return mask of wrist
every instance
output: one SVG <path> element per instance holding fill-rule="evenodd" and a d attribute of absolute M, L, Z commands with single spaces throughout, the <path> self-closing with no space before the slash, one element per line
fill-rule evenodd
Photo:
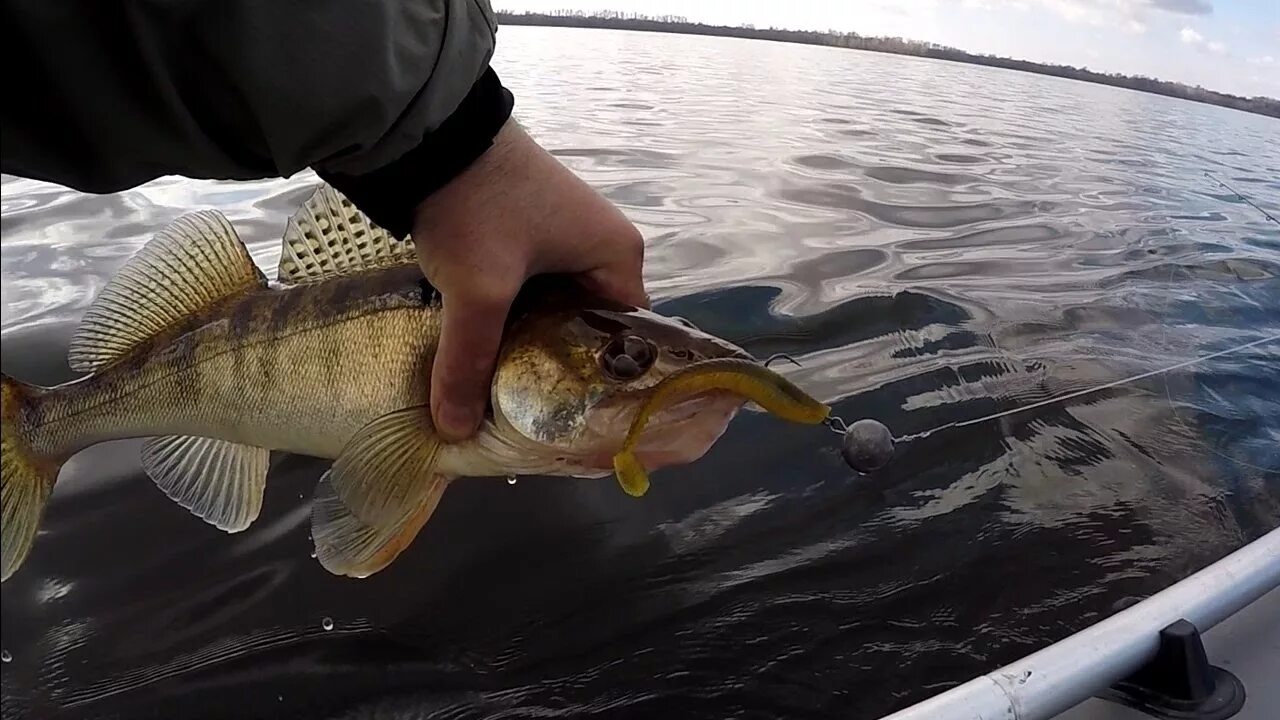
<path fill-rule="evenodd" d="M 350 175 L 317 170 L 320 177 L 345 195 L 374 222 L 398 237 L 408 235 L 412 228 L 416 210 L 422 202 L 450 183 L 496 146 L 500 148 L 508 141 L 505 135 L 514 102 L 513 96 L 501 83 L 495 72 L 489 67 L 474 85 L 457 109 L 436 129 L 426 134 L 419 145 L 388 165 L 366 174 Z"/>

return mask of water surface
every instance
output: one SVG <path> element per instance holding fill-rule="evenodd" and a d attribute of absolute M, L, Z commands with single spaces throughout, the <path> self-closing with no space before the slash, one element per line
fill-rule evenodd
<path fill-rule="evenodd" d="M 1081 397 L 904 442 L 888 469 L 860 478 L 839 460 L 835 435 L 745 412 L 703 461 L 657 474 L 646 498 L 630 499 L 611 481 L 477 479 L 456 483 L 414 545 L 389 569 L 363 582 L 331 577 L 309 556 L 309 496 L 324 462 L 278 455 L 261 518 L 249 531 L 228 537 L 172 504 L 139 473 L 136 440 L 88 449 L 66 465 L 32 556 L 3 589 L 3 718 L 876 717 L 1012 660 L 1107 616 L 1116 600 L 1155 592 L 1280 524 L 1280 341 Z M 648 237 L 647 281 L 658 306 L 764 355 L 786 351 L 804 363 L 785 372 L 849 418 L 877 417 L 903 437 L 1115 381 L 1280 333 L 1280 229 L 1203 174 L 1208 171 L 1280 214 L 1280 122 L 1231 110 L 1048 77 L 905 57 L 757 41 L 608 31 L 503 27 L 496 66 L 517 97 L 517 115 L 546 147 L 621 206 Z M 3 181 L 3 372 L 47 385 L 73 377 L 64 360 L 68 337 L 94 295 L 138 246 L 180 213 L 214 206 L 229 216 L 266 270 L 274 267 L 284 221 L 316 183 L 309 173 L 286 180 L 226 184 L 168 179 L 112 196 L 90 196 L 11 177 Z"/>

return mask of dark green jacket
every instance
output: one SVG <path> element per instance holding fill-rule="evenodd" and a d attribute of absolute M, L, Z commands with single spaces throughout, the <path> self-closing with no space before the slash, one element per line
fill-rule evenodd
<path fill-rule="evenodd" d="M 115 192 L 166 175 L 226 179 L 287 177 L 310 166 L 378 221 L 395 232 L 407 232 L 412 207 L 459 172 L 485 149 L 511 112 L 512 98 L 488 67 L 495 45 L 496 21 L 487 0 L 4 0 L 5 92 L 0 140 L 4 173 L 55 182 L 86 192 Z"/>

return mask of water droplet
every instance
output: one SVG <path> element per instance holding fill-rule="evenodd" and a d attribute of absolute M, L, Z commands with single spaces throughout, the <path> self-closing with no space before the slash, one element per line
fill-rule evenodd
<path fill-rule="evenodd" d="M 509 485 L 516 485 L 518 480 L 517 476 L 513 475 L 508 475 L 506 479 Z"/>
<path fill-rule="evenodd" d="M 13 658 L 10 652 L 6 649 L 0 651 L 0 661 L 7 663 L 11 662 Z"/>
<path fill-rule="evenodd" d="M 334 621 L 329 617 L 324 617 L 321 624 L 323 629 L 326 631 L 334 630 Z"/>
<path fill-rule="evenodd" d="M 313 550 L 309 553 L 310 557 L 310 558 L 314 559 L 318 556 L 315 550 Z"/>

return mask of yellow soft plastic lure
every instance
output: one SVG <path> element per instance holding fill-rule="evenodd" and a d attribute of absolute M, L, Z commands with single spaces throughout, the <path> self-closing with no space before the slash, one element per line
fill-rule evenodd
<path fill-rule="evenodd" d="M 783 419 L 804 424 L 818 424 L 829 417 L 830 408 L 812 397 L 777 373 L 753 361 L 742 359 L 713 359 L 693 364 L 669 376 L 654 386 L 652 395 L 638 411 L 620 450 L 613 458 L 615 473 L 624 491 L 635 497 L 643 496 L 649 487 L 648 473 L 633 451 L 649 418 L 659 409 L 685 396 L 713 390 L 723 390 L 735 393 L 755 403 L 768 412 Z"/>

